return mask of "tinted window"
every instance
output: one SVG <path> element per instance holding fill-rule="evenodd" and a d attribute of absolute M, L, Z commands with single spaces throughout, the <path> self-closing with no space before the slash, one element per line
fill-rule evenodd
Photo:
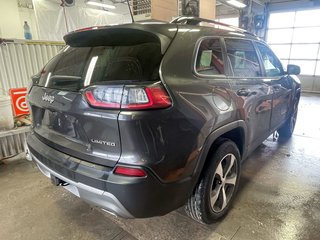
<path fill-rule="evenodd" d="M 257 55 L 253 45 L 251 41 L 236 39 L 225 39 L 227 51 L 228 61 L 230 62 L 233 72 L 233 76 L 238 77 L 258 77 L 262 76 L 261 71 L 261 67 L 260 67 Z"/>
<path fill-rule="evenodd" d="M 215 75 L 224 74 L 224 65 L 222 57 L 222 53 L 220 41 L 219 39 L 206 39 L 201 42 L 197 56 L 196 65 L 196 72 L 200 74 L 207 75 Z"/>
<path fill-rule="evenodd" d="M 76 76 L 81 77 L 81 76 L 83 72 L 85 63 L 86 63 L 86 59 L 90 51 L 90 47 L 86 47 L 82 48 L 69 48 L 63 55 L 63 56 L 59 61 L 55 67 L 54 71 L 51 75 L 55 75 Z"/>
<path fill-rule="evenodd" d="M 274 54 L 268 47 L 262 44 L 258 43 L 257 42 L 257 46 L 261 55 L 263 64 L 264 66 L 266 76 L 270 77 L 279 76 L 283 75 L 283 69 L 281 64 L 277 57 Z"/>
<path fill-rule="evenodd" d="M 132 46 L 109 46 L 87 47 L 70 47 L 47 64 L 45 68 L 45 72 L 40 81 L 40 85 L 52 88 L 76 91 L 84 87 L 94 84 L 103 82 L 124 80 L 137 81 L 155 81 L 159 79 L 159 74 L 158 76 L 160 62 L 162 58 L 160 44 L 156 43 L 145 43 Z"/>

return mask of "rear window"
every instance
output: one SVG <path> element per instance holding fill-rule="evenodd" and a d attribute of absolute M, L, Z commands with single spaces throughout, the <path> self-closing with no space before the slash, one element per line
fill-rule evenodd
<path fill-rule="evenodd" d="M 73 91 L 77 91 L 87 86 L 106 82 L 126 80 L 135 81 L 154 81 L 159 80 L 159 67 L 162 57 L 160 44 L 152 42 L 128 46 L 108 46 L 86 47 L 68 47 L 61 53 L 51 60 L 46 66 L 43 74 L 38 85 L 52 88 Z"/>

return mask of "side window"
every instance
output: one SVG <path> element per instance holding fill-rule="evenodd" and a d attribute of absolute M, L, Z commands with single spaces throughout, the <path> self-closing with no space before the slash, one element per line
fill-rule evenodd
<path fill-rule="evenodd" d="M 217 37 L 212 39 L 206 39 L 201 42 L 198 52 L 196 62 L 196 72 L 203 75 L 219 75 L 224 74 L 224 65 L 222 55 L 222 51 L 220 41 Z"/>
<path fill-rule="evenodd" d="M 238 77 L 258 77 L 262 76 L 261 69 L 258 59 L 257 54 L 251 41 L 238 39 L 225 39 L 226 46 L 227 50 L 228 61 L 230 62 L 233 72 L 233 76 Z"/>
<path fill-rule="evenodd" d="M 282 65 L 280 61 L 270 49 L 266 46 L 260 43 L 257 43 L 257 46 L 262 58 L 263 66 L 264 64 L 265 72 L 267 77 L 282 76 L 283 74 L 283 69 Z"/>

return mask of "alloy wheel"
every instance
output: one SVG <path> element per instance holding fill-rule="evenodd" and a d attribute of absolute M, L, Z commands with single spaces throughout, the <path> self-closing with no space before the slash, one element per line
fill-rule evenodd
<path fill-rule="evenodd" d="M 237 172 L 238 170 L 236 157 L 232 154 L 228 154 L 222 158 L 217 167 L 212 181 L 212 187 L 210 193 L 210 197 L 211 207 L 214 212 L 218 213 L 224 210 L 229 202 L 234 192 L 237 180 Z"/>

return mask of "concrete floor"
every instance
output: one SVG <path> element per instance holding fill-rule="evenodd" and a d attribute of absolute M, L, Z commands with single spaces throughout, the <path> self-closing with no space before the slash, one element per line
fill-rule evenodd
<path fill-rule="evenodd" d="M 301 100 L 297 125 L 293 138 L 287 143 L 273 142 L 271 137 L 264 142 L 242 166 L 241 185 L 236 200 L 232 209 L 224 220 L 209 226 L 199 224 L 186 217 L 181 208 L 165 216 L 146 219 L 125 220 L 110 215 L 83 202 L 63 189 L 55 187 L 35 168 L 33 164 L 23 159 L 6 162 L 0 166 L 0 239 L 22 239 L 26 240 L 47 239 L 110 239 L 116 240 L 125 239 L 215 239 L 219 240 L 230 239 L 255 239 L 320 239 L 320 108 L 320 95 L 304 95 Z"/>

